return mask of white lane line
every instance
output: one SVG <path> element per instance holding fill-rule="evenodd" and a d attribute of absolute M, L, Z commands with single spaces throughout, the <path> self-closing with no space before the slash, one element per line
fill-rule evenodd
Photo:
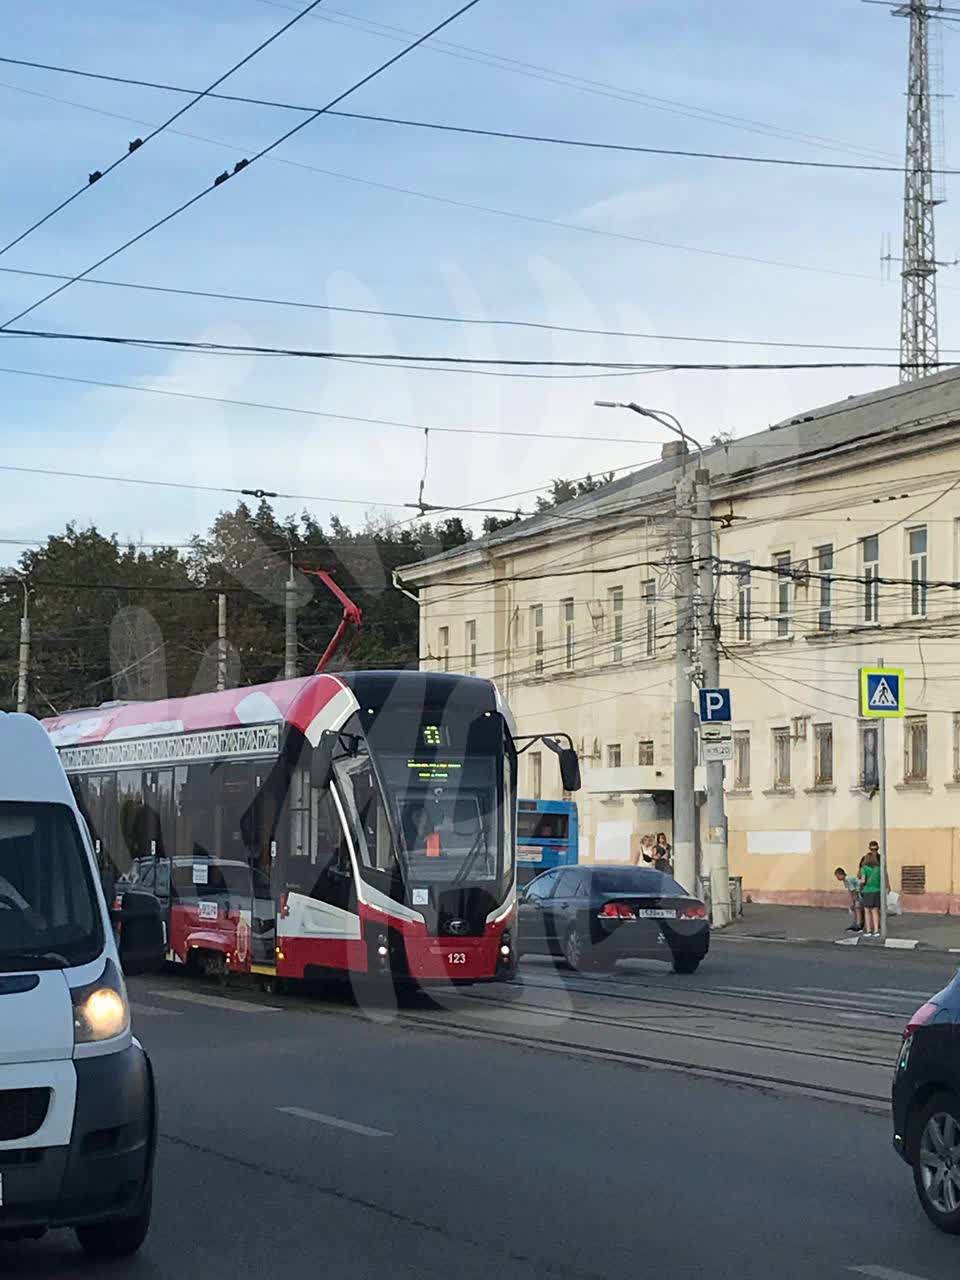
<path fill-rule="evenodd" d="M 859 1266 L 849 1266 L 846 1270 L 869 1277 L 873 1280 L 925 1280 L 925 1278 L 896 1269 L 889 1268 L 881 1265 L 863 1265 Z"/>
<path fill-rule="evenodd" d="M 368 1137 L 393 1137 L 392 1133 L 325 1114 L 297 1107 L 280 1107 L 276 1109 L 284 1114 L 318 1123 Z"/>
<path fill-rule="evenodd" d="M 150 990 L 147 994 L 151 996 L 163 999 L 199 1004 L 208 1007 L 243 1013 L 260 1013 L 281 1011 L 278 1006 L 269 1006 L 250 1003 L 193 992 L 176 992 L 160 990 Z"/>
<path fill-rule="evenodd" d="M 147 1017 L 154 1016 L 183 1016 L 183 1011 L 142 1004 L 138 1002 L 131 1002 L 130 1007 L 131 1011 L 138 1016 L 143 1016 Z"/>

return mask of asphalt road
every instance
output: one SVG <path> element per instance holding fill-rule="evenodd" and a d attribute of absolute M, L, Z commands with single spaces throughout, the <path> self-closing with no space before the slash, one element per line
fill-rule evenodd
<path fill-rule="evenodd" d="M 529 963 L 522 988 L 479 988 L 398 1010 L 388 1002 L 359 1009 L 346 994 L 290 998 L 194 985 L 169 977 L 132 982 L 136 1030 L 153 1055 L 161 1090 L 162 1116 L 154 1229 L 138 1260 L 109 1270 L 141 1280 L 211 1280 L 253 1274 L 299 1280 L 330 1273 L 351 1277 L 631 1277 L 665 1271 L 673 1276 L 850 1278 L 942 1280 L 960 1265 L 960 1241 L 936 1234 L 915 1205 L 909 1173 L 891 1151 L 889 1117 L 871 1100 L 881 1076 L 889 1089 L 890 1064 L 880 1065 L 911 1009 L 952 974 L 944 959 L 719 941 L 698 975 L 681 979 L 656 964 L 637 965 L 599 983 Z M 2 1275 L 56 1279 L 91 1271 L 67 1234 L 0 1249 Z M 769 1083 L 801 1062 L 810 1076 L 843 1072 L 843 1101 Z M 675 1062 L 736 1061 L 755 1083 L 655 1067 L 649 1059 L 668 1043 Z M 605 1042 L 625 1046 L 617 1061 L 604 1056 Z"/>

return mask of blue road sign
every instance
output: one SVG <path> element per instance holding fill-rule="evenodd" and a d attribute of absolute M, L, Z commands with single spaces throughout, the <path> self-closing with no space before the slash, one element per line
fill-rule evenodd
<path fill-rule="evenodd" d="M 904 714 L 904 673 L 902 669 L 879 668 L 860 668 L 860 691 L 861 715 L 867 718 L 901 718 Z"/>
<path fill-rule="evenodd" d="M 701 689 L 699 694 L 700 712 L 700 719 L 703 724 L 730 722 L 732 718 L 730 689 Z"/>

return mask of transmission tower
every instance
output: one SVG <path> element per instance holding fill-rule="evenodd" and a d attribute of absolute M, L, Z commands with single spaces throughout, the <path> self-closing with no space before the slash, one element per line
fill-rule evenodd
<path fill-rule="evenodd" d="M 936 277 L 938 264 L 935 251 L 935 208 L 945 199 L 942 189 L 934 189 L 934 152 L 931 74 L 930 19 L 955 15 L 960 11 L 929 0 L 910 0 L 893 8 L 894 16 L 909 17 L 909 46 L 903 227 L 901 324 L 900 333 L 900 382 L 909 382 L 937 371 L 939 360 Z M 933 91 L 941 98 L 939 83 Z"/>

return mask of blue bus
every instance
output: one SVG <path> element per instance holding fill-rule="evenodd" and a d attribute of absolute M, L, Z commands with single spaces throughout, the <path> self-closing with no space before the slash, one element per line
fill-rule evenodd
<path fill-rule="evenodd" d="M 523 886 L 542 871 L 560 866 L 577 865 L 579 852 L 577 804 L 569 801 L 520 800 L 518 807 L 517 856 L 518 885 Z"/>

